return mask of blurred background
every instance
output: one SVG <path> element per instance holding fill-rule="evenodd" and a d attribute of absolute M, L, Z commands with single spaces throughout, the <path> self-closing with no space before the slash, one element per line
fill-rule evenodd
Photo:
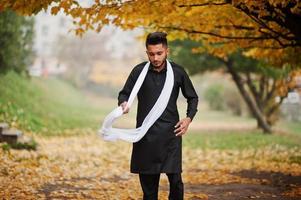
<path fill-rule="evenodd" d="M 41 12 L 32 17 L 20 16 L 10 11 L 0 13 L 1 30 L 0 34 L 1 54 L 4 55 L 0 61 L 1 66 L 0 91 L 0 121 L 5 122 L 30 134 L 51 135 L 78 134 L 78 130 L 91 129 L 95 134 L 100 127 L 103 119 L 111 110 L 117 106 L 117 96 L 132 68 L 137 64 L 147 59 L 145 52 L 144 41 L 145 32 L 137 27 L 129 32 L 113 26 L 105 26 L 100 33 L 88 32 L 81 37 L 76 36 L 71 31 L 73 27 L 72 19 L 62 14 L 52 15 L 48 12 Z M 200 44 L 187 39 L 185 40 L 174 40 L 169 43 L 171 52 L 169 59 L 182 65 L 190 75 L 199 96 L 199 111 L 191 125 L 186 141 L 191 145 L 206 147 L 216 145 L 229 147 L 233 146 L 266 145 L 274 142 L 290 146 L 298 145 L 300 141 L 301 127 L 301 77 L 297 78 L 297 87 L 289 92 L 287 96 L 281 100 L 280 110 L 271 116 L 269 122 L 273 129 L 273 134 L 265 136 L 251 112 L 228 71 L 218 59 L 205 53 L 194 53 L 190 50 Z M 232 56 L 238 61 L 242 73 L 251 67 L 261 72 L 261 78 L 273 79 L 272 75 L 280 72 L 263 71 L 257 61 L 246 58 L 238 54 Z M 135 105 L 128 116 L 122 118 L 115 124 L 121 127 L 135 127 Z M 186 106 L 186 101 L 181 94 L 178 104 L 181 116 L 185 118 Z M 272 102 L 280 102 L 280 97 L 271 96 Z"/>
<path fill-rule="evenodd" d="M 138 199 L 142 194 L 137 176 L 129 172 L 132 144 L 122 141 L 106 142 L 97 134 L 106 115 L 117 107 L 117 96 L 134 66 L 147 60 L 144 43 L 146 34 L 155 30 L 168 32 L 170 53 L 169 59 L 184 67 L 190 76 L 199 97 L 198 112 L 183 139 L 183 180 L 185 184 L 185 199 L 221 200 L 244 199 L 270 199 L 293 200 L 301 198 L 301 1 L 263 0 L 250 1 L 242 0 L 169 0 L 162 1 L 130 0 L 42 0 L 21 1 L 1 0 L 0 7 L 0 199 Z M 136 100 L 129 113 L 123 116 L 115 123 L 116 127 L 131 128 L 135 127 L 137 104 Z M 159 199 L 168 199 L 168 178 L 163 176 L 160 182 Z M 181 93 L 177 103 L 181 119 L 186 116 L 186 100 Z"/>

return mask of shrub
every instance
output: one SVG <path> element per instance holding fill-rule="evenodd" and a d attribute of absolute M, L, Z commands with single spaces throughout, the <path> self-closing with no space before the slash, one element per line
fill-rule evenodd
<path fill-rule="evenodd" d="M 208 104 L 210 108 L 210 109 L 214 110 L 218 110 L 219 111 L 224 110 L 224 104 L 223 93 L 224 89 L 222 85 L 218 84 L 214 84 L 212 85 L 211 85 L 205 90 L 204 97 L 205 100 Z"/>

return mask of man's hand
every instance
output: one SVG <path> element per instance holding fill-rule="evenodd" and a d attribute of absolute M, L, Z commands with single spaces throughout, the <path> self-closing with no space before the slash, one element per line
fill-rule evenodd
<path fill-rule="evenodd" d="M 127 105 L 127 101 L 124 101 L 124 102 L 119 105 L 123 108 L 122 109 L 124 114 L 128 113 L 129 112 L 129 108 L 125 105 Z"/>
<path fill-rule="evenodd" d="M 178 122 L 175 126 L 176 130 L 175 128 L 174 132 L 177 133 L 176 136 L 181 136 L 185 134 L 188 128 L 190 123 L 191 123 L 191 118 L 187 117 L 183 119 Z"/>

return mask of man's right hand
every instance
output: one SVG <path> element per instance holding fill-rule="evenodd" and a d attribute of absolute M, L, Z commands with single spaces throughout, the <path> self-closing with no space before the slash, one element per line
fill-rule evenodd
<path fill-rule="evenodd" d="M 123 108 L 122 109 L 124 114 L 128 113 L 129 112 L 129 108 L 125 105 L 127 105 L 127 101 L 124 101 L 124 102 L 119 105 Z"/>

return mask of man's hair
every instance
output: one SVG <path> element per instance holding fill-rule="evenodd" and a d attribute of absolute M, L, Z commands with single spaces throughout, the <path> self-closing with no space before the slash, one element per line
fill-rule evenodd
<path fill-rule="evenodd" d="M 152 32 L 154 33 L 149 33 L 147 36 L 146 43 L 145 43 L 147 48 L 148 45 L 153 45 L 162 44 L 162 45 L 167 47 L 168 46 L 166 37 L 167 35 L 166 33 L 162 32 Z"/>

